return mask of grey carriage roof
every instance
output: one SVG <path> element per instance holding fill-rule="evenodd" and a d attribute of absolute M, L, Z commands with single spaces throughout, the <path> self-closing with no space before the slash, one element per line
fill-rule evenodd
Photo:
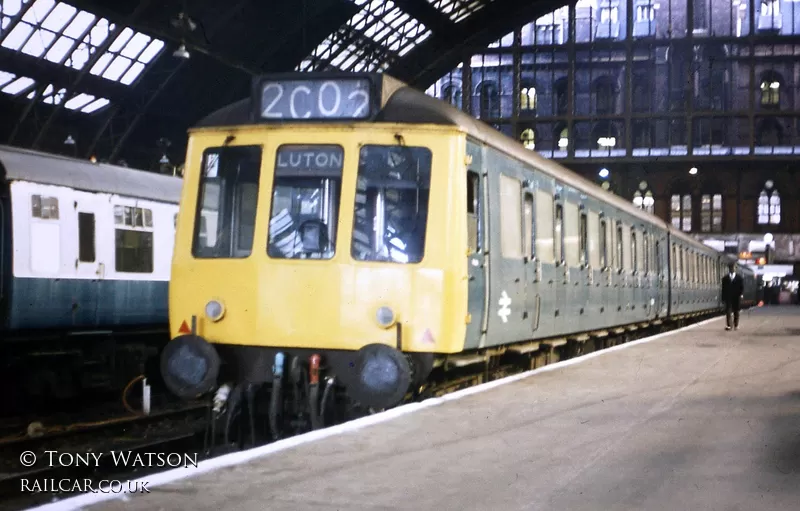
<path fill-rule="evenodd" d="M 134 198 L 177 204 L 180 198 L 182 179 L 174 177 L 117 166 L 81 160 L 64 156 L 0 145 L 0 176 L 6 181 L 26 181 L 51 185 L 62 186 L 84 191 L 109 193 Z"/>
<path fill-rule="evenodd" d="M 482 142 L 495 147 L 532 166 L 587 195 L 614 206 L 645 223 L 670 231 L 674 237 L 707 253 L 718 253 L 714 249 L 673 227 L 665 221 L 634 206 L 631 202 L 611 193 L 605 191 L 596 184 L 561 165 L 525 148 L 520 144 L 486 124 L 470 116 L 446 102 L 433 97 L 393 79 L 399 86 L 394 87 L 382 108 L 371 122 L 427 124 L 445 125 L 458 127 L 472 137 Z M 195 125 L 196 128 L 214 127 L 234 127 L 240 125 L 259 123 L 252 115 L 253 105 L 250 98 L 228 105 L 210 114 Z"/>

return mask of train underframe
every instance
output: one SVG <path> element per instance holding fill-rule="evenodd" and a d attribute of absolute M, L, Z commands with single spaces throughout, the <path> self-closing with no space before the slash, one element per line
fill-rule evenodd
<path fill-rule="evenodd" d="M 627 342 L 632 339 L 671 329 L 708 316 L 720 314 L 722 310 L 709 310 L 666 319 L 558 338 L 524 342 L 449 355 L 426 353 L 402 353 L 388 345 L 369 345 L 356 352 L 212 345 L 195 336 L 184 336 L 185 346 L 202 346 L 206 354 L 205 377 L 181 388 L 170 373 L 169 365 L 175 368 L 176 354 L 183 349 L 177 337 L 162 356 L 162 375 L 170 390 L 188 399 L 203 393 L 211 397 L 210 442 L 217 449 L 234 449 L 304 433 L 364 416 L 405 403 L 438 396 L 463 388 Z M 182 365 L 199 374 L 196 356 L 193 364 L 184 352 Z"/>
<path fill-rule="evenodd" d="M 133 379 L 143 375 L 152 375 L 149 384 L 158 388 L 163 388 L 158 369 L 159 355 L 169 338 L 166 324 L 143 327 L 113 330 L 4 332 L 3 343 L 0 343 L 0 375 L 6 389 L 0 398 L 0 417 L 42 416 L 62 412 L 73 412 L 89 405 L 110 400 L 120 402 L 120 394 Z"/>

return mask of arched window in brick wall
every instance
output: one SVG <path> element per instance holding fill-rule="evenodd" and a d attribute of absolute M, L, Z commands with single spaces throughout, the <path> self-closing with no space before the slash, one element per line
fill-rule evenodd
<path fill-rule="evenodd" d="M 717 233 L 722 232 L 723 220 L 722 222 L 723 214 L 722 208 L 723 206 L 722 194 L 716 193 L 705 193 L 701 195 L 701 231 L 706 233 L 711 232 Z"/>
<path fill-rule="evenodd" d="M 779 109 L 781 101 L 781 90 L 784 80 L 780 73 L 771 70 L 762 73 L 759 88 L 759 92 L 760 104 L 762 108 L 775 109 Z"/>
<path fill-rule="evenodd" d="M 481 119 L 494 118 L 500 117 L 500 107 L 499 94 L 497 86 L 494 81 L 484 81 L 478 87 L 478 92 L 480 109 L 479 110 Z"/>
<path fill-rule="evenodd" d="M 781 220 L 781 201 L 779 193 L 774 187 L 773 181 L 767 180 L 758 198 L 757 215 L 757 223 L 760 225 L 779 225 Z"/>
<path fill-rule="evenodd" d="M 462 105 L 461 96 L 461 89 L 455 84 L 452 83 L 445 86 L 442 91 L 442 100 L 449 103 L 455 107 L 460 109 Z"/>
<path fill-rule="evenodd" d="M 691 232 L 692 228 L 692 196 L 688 193 L 676 194 L 671 195 L 671 222 L 674 227 L 685 232 Z"/>
<path fill-rule="evenodd" d="M 520 92 L 520 112 L 524 114 L 526 113 L 530 114 L 536 111 L 537 105 L 537 91 L 535 85 L 529 82 L 523 82 Z"/>

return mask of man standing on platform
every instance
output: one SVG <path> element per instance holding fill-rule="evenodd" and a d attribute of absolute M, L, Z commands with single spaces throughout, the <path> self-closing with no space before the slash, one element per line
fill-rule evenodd
<path fill-rule="evenodd" d="M 731 330 L 732 327 L 738 331 L 741 299 L 743 294 L 743 281 L 742 277 L 736 274 L 736 266 L 732 262 L 729 266 L 729 274 L 722 278 L 722 299 L 725 303 L 726 321 L 726 330 Z"/>

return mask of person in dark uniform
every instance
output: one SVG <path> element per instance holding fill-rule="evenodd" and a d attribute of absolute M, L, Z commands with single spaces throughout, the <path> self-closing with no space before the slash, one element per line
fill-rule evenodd
<path fill-rule="evenodd" d="M 731 263 L 729 266 L 729 274 L 723 277 L 722 282 L 722 298 L 725 304 L 726 318 L 726 330 L 738 329 L 740 313 L 740 306 L 743 293 L 743 280 L 741 276 L 737 275 L 735 264 Z"/>

